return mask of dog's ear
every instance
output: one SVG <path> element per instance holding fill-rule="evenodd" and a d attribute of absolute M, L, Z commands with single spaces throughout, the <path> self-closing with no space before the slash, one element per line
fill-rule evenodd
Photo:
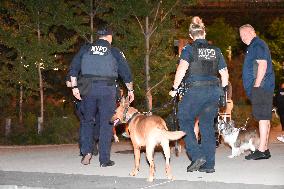
<path fill-rule="evenodd" d="M 122 96 L 120 102 L 120 106 L 124 107 L 125 105 L 125 98 L 126 97 Z"/>
<path fill-rule="evenodd" d="M 129 101 L 129 97 L 128 96 L 125 98 L 125 102 L 124 107 L 129 107 L 130 103 Z"/>

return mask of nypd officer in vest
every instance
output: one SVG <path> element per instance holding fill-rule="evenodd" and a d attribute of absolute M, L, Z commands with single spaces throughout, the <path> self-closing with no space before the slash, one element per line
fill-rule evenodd
<path fill-rule="evenodd" d="M 92 157 L 93 141 L 93 129 L 94 123 L 100 126 L 99 143 L 99 159 L 101 167 L 113 166 L 115 162 L 110 160 L 111 141 L 113 132 L 113 126 L 110 122 L 111 118 L 114 113 L 116 106 L 116 79 L 120 76 L 126 85 L 130 102 L 134 101 L 134 92 L 131 72 L 124 55 L 118 48 L 111 47 L 112 39 L 112 29 L 105 27 L 103 27 L 97 31 L 98 40 L 94 43 L 81 48 L 79 53 L 80 55 L 76 64 L 71 65 L 70 70 L 72 90 L 74 96 L 79 100 L 81 100 L 81 110 L 84 118 L 81 121 L 80 138 L 81 150 L 83 156 L 81 163 L 85 165 L 89 164 Z M 81 78 L 77 81 L 79 72 L 81 72 Z M 98 113 L 99 120 L 94 119 Z"/>
<path fill-rule="evenodd" d="M 176 73 L 174 83 L 172 89 L 169 93 L 173 98 L 176 94 L 179 86 L 184 77 L 186 91 L 182 99 L 179 104 L 178 111 L 179 128 L 187 133 L 184 139 L 186 146 L 186 150 L 191 158 L 191 163 L 187 168 L 187 172 L 199 171 L 202 172 L 211 173 L 215 172 L 215 143 L 214 118 L 218 112 L 218 104 L 220 96 L 224 92 L 220 86 L 220 82 L 218 78 L 218 71 L 221 76 L 221 83 L 224 90 L 228 84 L 228 70 L 223 56 L 219 48 L 209 45 L 205 38 L 205 27 L 202 21 L 199 17 L 193 17 L 190 25 L 189 32 L 190 37 L 194 40 L 193 44 L 185 46 L 182 51 Z M 200 146 L 197 142 L 194 131 L 195 117 L 198 117 L 201 136 L 201 143 Z"/>

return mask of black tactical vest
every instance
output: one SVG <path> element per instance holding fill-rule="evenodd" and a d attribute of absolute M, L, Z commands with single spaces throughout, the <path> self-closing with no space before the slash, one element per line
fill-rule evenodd
<path fill-rule="evenodd" d="M 82 76 L 88 76 L 88 77 L 92 76 L 96 78 L 104 78 L 109 79 L 107 78 L 112 78 L 116 79 L 118 76 L 118 68 L 116 59 L 113 56 L 111 52 L 111 47 L 109 46 L 103 46 L 97 43 L 98 44 L 94 44 L 82 55 L 81 62 L 81 68 Z"/>
<path fill-rule="evenodd" d="M 190 62 L 189 65 L 188 73 L 185 75 L 189 76 L 191 75 L 200 76 L 217 76 L 218 70 L 217 52 L 215 47 L 208 44 L 204 44 L 198 43 L 200 44 L 194 44 L 192 45 L 193 49 L 193 62 Z"/>

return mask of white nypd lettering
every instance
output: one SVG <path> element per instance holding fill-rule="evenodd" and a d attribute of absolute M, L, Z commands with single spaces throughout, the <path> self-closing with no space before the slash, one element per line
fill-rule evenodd
<path fill-rule="evenodd" d="M 198 56 L 199 58 L 203 58 L 207 60 L 209 60 L 213 58 L 215 59 L 216 57 L 216 51 L 214 49 L 200 48 L 198 50 Z"/>
<path fill-rule="evenodd" d="M 105 55 L 103 54 L 107 51 L 107 47 L 99 46 L 92 46 L 91 49 L 92 54 L 95 55 Z"/>

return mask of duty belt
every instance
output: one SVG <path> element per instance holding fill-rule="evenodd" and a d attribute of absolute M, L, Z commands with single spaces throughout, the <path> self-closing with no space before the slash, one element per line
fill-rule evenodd
<path fill-rule="evenodd" d="M 109 86 L 114 85 L 116 84 L 116 78 L 112 77 L 105 77 L 99 76 L 89 75 L 85 74 L 87 75 L 83 75 L 83 77 L 88 78 L 90 78 L 93 83 L 106 83 L 106 85 L 111 85 Z"/>
<path fill-rule="evenodd" d="M 184 85 L 185 89 L 187 89 L 192 87 L 196 87 L 209 86 L 219 86 L 220 84 L 220 83 L 217 79 L 217 81 L 215 80 L 213 81 L 195 81 L 187 83 L 185 83 L 185 87 Z"/>

